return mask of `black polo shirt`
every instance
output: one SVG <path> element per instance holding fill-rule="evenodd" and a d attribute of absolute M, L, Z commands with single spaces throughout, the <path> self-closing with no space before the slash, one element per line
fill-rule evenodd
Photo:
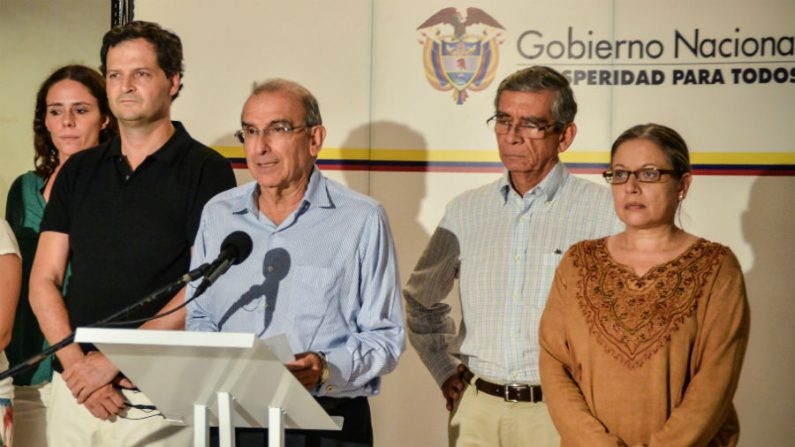
<path fill-rule="evenodd" d="M 189 269 L 190 252 L 204 204 L 216 194 L 235 186 L 235 179 L 230 163 L 215 151 L 192 139 L 179 122 L 173 122 L 176 131 L 163 147 L 148 157 L 133 172 L 122 156 L 120 138 L 116 138 L 99 146 L 73 155 L 64 165 L 54 185 L 41 225 L 41 231 L 52 231 L 69 234 L 71 277 L 65 295 L 65 302 L 72 328 L 95 322 L 112 314 L 176 279 Z M 164 299 L 140 310 L 126 319 L 153 316 L 169 299 Z"/>

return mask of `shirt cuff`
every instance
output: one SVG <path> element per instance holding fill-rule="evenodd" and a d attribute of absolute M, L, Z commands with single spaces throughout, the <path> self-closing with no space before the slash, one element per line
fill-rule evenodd
<path fill-rule="evenodd" d="M 326 356 L 327 363 L 329 368 L 329 376 L 328 380 L 320 385 L 316 395 L 321 396 L 333 394 L 338 390 L 346 386 L 350 381 L 350 377 L 352 369 L 352 359 L 350 354 L 344 346 L 339 348 L 322 350 Z"/>
<path fill-rule="evenodd" d="M 462 362 L 456 357 L 449 354 L 445 353 L 443 358 L 441 358 L 432 365 L 429 365 L 429 370 L 439 386 L 441 387 L 444 382 L 451 376 L 456 373 L 457 365 Z"/>

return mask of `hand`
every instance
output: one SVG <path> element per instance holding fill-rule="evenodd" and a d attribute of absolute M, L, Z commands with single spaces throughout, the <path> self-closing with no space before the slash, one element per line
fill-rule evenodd
<path fill-rule="evenodd" d="M 96 391 L 101 387 L 110 383 L 114 380 L 119 371 L 104 355 L 96 351 L 89 353 L 81 360 L 71 366 L 63 372 L 62 377 L 79 404 L 84 403 L 92 393 Z"/>
<path fill-rule="evenodd" d="M 99 388 L 93 393 L 89 395 L 84 404 L 86 408 L 90 411 L 93 416 L 103 420 L 108 420 L 121 413 L 124 409 L 124 399 L 120 391 L 115 389 L 112 385 L 108 384 Z"/>
<path fill-rule="evenodd" d="M 456 369 L 456 373 L 447 378 L 441 387 L 442 393 L 446 401 L 446 407 L 448 411 L 452 411 L 454 405 L 461 397 L 467 384 L 463 381 L 462 376 L 465 368 L 463 364 L 459 364 Z"/>
<path fill-rule="evenodd" d="M 300 382 L 304 386 L 309 389 L 313 388 L 318 385 L 322 372 L 322 362 L 318 355 L 313 352 L 296 353 L 296 360 L 288 363 L 285 365 Z"/>
<path fill-rule="evenodd" d="M 135 389 L 136 387 L 128 378 L 120 374 L 118 374 L 111 383 L 118 388 L 131 389 Z"/>

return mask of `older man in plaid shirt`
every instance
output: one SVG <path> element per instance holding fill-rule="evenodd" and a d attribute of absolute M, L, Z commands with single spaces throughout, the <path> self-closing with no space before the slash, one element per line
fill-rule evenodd
<path fill-rule="evenodd" d="M 495 98 L 495 114 L 487 121 L 496 134 L 500 157 L 507 173 L 495 182 L 461 194 L 451 202 L 404 290 L 410 341 L 441 388 L 451 415 L 449 429 L 450 445 L 499 445 L 504 446 L 559 445 L 559 438 L 546 409 L 540 384 L 538 326 L 556 268 L 564 252 L 576 241 L 606 236 L 623 228 L 614 213 L 609 190 L 571 175 L 559 159 L 559 154 L 569 148 L 578 130 L 573 122 L 577 108 L 568 80 L 552 68 L 537 66 L 515 72 L 502 82 Z M 458 278 L 463 320 L 457 333 L 444 300 L 452 288 Z"/>

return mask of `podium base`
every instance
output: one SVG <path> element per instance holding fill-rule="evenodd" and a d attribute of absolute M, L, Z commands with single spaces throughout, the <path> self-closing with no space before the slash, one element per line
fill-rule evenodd
<path fill-rule="evenodd" d="M 367 398 L 361 397 L 347 399 L 321 397 L 316 400 L 327 412 L 335 422 L 342 426 L 342 431 L 286 429 L 283 433 L 282 445 L 288 447 L 298 447 L 322 445 L 326 444 L 330 445 L 350 447 L 365 447 L 373 445 L 373 438 L 369 404 Z M 246 447 L 278 446 L 281 444 L 273 444 L 270 438 L 271 431 L 263 428 L 235 428 L 235 447 Z M 220 447 L 219 428 L 212 427 L 210 431 L 210 447 Z M 350 423 L 343 424 L 344 420 Z"/>

